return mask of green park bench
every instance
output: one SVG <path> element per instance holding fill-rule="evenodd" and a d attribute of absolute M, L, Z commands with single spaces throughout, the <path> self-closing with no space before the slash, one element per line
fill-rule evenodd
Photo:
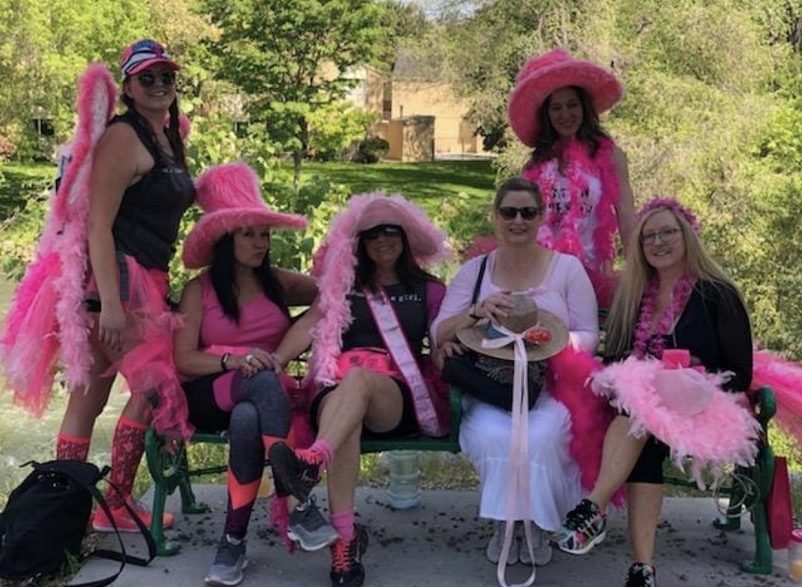
<path fill-rule="evenodd" d="M 728 482 L 717 490 L 718 495 L 728 496 L 729 500 L 725 516 L 714 521 L 715 527 L 725 531 L 739 529 L 743 510 L 749 511 L 755 530 L 755 554 L 753 559 L 743 563 L 742 568 L 745 572 L 767 574 L 772 571 L 772 554 L 768 534 L 766 504 L 774 468 L 774 454 L 768 442 L 768 423 L 776 412 L 776 401 L 770 388 L 762 388 L 751 396 L 752 407 L 762 429 L 758 455 L 755 465 L 751 467 L 737 467 Z M 181 547 L 166 538 L 162 522 L 166 499 L 177 489 L 180 493 L 182 514 L 194 514 L 208 512 L 208 506 L 197 501 L 192 489 L 192 479 L 200 476 L 225 472 L 226 464 L 196 469 L 191 469 L 187 456 L 187 446 L 181 445 L 172 452 L 166 450 L 164 440 L 150 430 L 147 435 L 145 449 L 148 469 L 154 482 L 151 531 L 157 546 L 158 555 L 164 556 L 175 555 Z M 451 430 L 448 436 L 437 438 L 423 436 L 383 440 L 363 440 L 361 448 L 363 454 L 397 450 L 459 452 L 459 429 L 462 412 L 460 391 L 452 387 L 450 392 Z M 196 433 L 190 443 L 227 444 L 227 436 L 219 434 Z M 666 483 L 684 486 L 695 487 L 694 483 L 682 478 L 668 477 Z"/>
<path fill-rule="evenodd" d="M 227 468 L 225 464 L 197 469 L 191 469 L 187 456 L 187 446 L 181 445 L 171 453 L 165 449 L 165 441 L 150 429 L 146 438 L 145 451 L 148 468 L 154 484 L 153 495 L 151 532 L 157 545 L 158 555 L 165 556 L 176 554 L 179 549 L 179 545 L 166 539 L 162 522 L 166 499 L 178 488 L 181 498 L 181 510 L 185 515 L 208 512 L 208 506 L 197 501 L 192 490 L 191 481 L 196 477 L 224 472 Z M 449 435 L 438 438 L 419 436 L 394 439 L 362 440 L 361 451 L 364 454 L 396 450 L 459 452 L 459 428 L 462 411 L 461 406 L 461 393 L 453 387 L 450 392 L 451 431 Z M 228 440 L 225 434 L 196 433 L 189 443 L 227 444 Z"/>

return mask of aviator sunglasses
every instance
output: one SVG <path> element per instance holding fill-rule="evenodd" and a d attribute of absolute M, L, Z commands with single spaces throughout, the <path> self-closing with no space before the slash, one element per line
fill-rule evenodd
<path fill-rule="evenodd" d="M 148 71 L 139 74 L 135 76 L 141 86 L 145 88 L 149 88 L 154 86 L 158 78 L 163 86 L 171 86 L 175 83 L 176 77 L 176 73 L 173 71 L 167 70 L 161 72 L 158 76 L 152 72 Z"/>
<path fill-rule="evenodd" d="M 540 214 L 541 208 L 534 206 L 517 207 L 507 206 L 502 206 L 497 209 L 498 214 L 505 220 L 513 220 L 519 213 L 524 220 L 532 220 Z"/>
<path fill-rule="evenodd" d="M 400 226 L 388 224 L 383 224 L 361 232 L 360 235 L 362 239 L 368 241 L 377 239 L 380 236 L 392 237 L 401 235 L 402 230 Z"/>

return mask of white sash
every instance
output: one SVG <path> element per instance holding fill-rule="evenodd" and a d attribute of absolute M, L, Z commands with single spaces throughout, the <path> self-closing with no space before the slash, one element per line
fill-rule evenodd
<path fill-rule="evenodd" d="M 511 435 L 510 458 L 506 495 L 507 505 L 506 527 L 502 550 L 497 567 L 497 580 L 502 587 L 527 587 L 533 584 L 536 578 L 536 567 L 534 562 L 533 543 L 530 524 L 524 519 L 526 542 L 532 564 L 532 572 L 526 582 L 514 584 L 510 586 L 506 583 L 506 563 L 513 538 L 514 520 L 513 511 L 518 494 L 522 494 L 523 512 L 529 512 L 530 484 L 530 470 L 528 448 L 528 398 L 529 394 L 528 383 L 528 362 L 523 334 L 514 332 L 494 322 L 493 327 L 504 336 L 491 339 L 484 338 L 481 343 L 482 347 L 490 349 L 502 348 L 512 343 L 514 350 L 514 366 L 513 395 L 511 413 Z"/>
<path fill-rule="evenodd" d="M 411 392 L 417 420 L 422 432 L 428 436 L 439 437 L 447 433 L 438 418 L 429 393 L 428 385 L 422 374 L 417 361 L 411 350 L 394 309 L 384 290 L 380 288 L 380 295 L 373 295 L 369 292 L 363 292 L 369 308 L 387 349 L 403 377 Z"/>

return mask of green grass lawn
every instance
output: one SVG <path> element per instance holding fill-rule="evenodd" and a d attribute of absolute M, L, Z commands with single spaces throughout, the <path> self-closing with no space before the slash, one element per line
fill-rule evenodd
<path fill-rule="evenodd" d="M 306 181 L 315 176 L 327 181 L 348 186 L 353 193 L 383 190 L 392 193 L 399 192 L 429 209 L 443 198 L 463 192 L 483 202 L 489 202 L 493 191 L 495 174 L 490 160 L 466 160 L 417 163 L 379 163 L 370 165 L 340 162 L 305 162 L 302 171 L 302 181 Z M 31 195 L 40 193 L 54 178 L 55 166 L 48 163 L 9 163 L 0 166 L 2 177 L 0 184 L 0 219 L 6 218 L 22 206 Z M 277 173 L 281 181 L 292 182 L 292 165 L 288 162 L 282 162 Z"/>
<path fill-rule="evenodd" d="M 418 163 L 407 163 L 385 162 L 374 164 L 362 164 L 338 162 L 305 162 L 302 169 L 302 181 L 316 175 L 328 181 L 346 185 L 355 193 L 383 190 L 392 193 L 399 192 L 427 207 L 448 196 L 462 192 L 488 203 L 494 187 L 495 173 L 490 160 L 468 160 L 466 161 L 445 161 Z M 281 169 L 286 175 L 286 180 L 291 182 L 292 168 L 290 164 L 282 164 Z"/>

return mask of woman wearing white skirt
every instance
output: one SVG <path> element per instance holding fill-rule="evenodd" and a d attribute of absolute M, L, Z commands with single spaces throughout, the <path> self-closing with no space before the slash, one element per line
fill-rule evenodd
<path fill-rule="evenodd" d="M 521 178 L 512 178 L 500 186 L 495 198 L 493 216 L 499 247 L 490 254 L 470 260 L 462 267 L 449 286 L 439 314 L 432 327 L 442 358 L 464 353 L 464 347 L 456 341 L 485 317 L 493 324 L 508 321 L 520 299 L 535 303 L 541 311 L 540 325 L 548 313 L 554 322 L 550 336 L 560 336 L 556 331 L 567 329 L 567 345 L 581 351 L 594 352 L 598 341 L 597 304 L 591 283 L 582 265 L 575 257 L 551 251 L 537 244 L 535 237 L 543 217 L 543 201 L 536 184 Z M 481 483 L 480 517 L 498 521 L 495 533 L 488 546 L 487 555 L 493 563 L 499 560 L 504 529 L 503 520 L 534 521 L 534 563 L 546 564 L 552 557 L 545 535 L 560 528 L 561 519 L 582 493 L 579 468 L 569 451 L 572 419 L 568 409 L 552 395 L 545 379 L 546 361 L 529 362 L 529 394 L 533 397 L 541 390 L 533 407 L 527 406 L 525 433 L 528 439 L 529 489 L 525 495 L 519 491 L 512 504 L 508 504 L 513 420 L 509 406 L 486 394 L 464 396 L 464 412 L 460 432 L 461 449 L 477 470 Z M 515 540 L 507 558 L 507 565 L 520 559 L 525 563 L 531 562 L 528 548 L 518 549 Z"/>

